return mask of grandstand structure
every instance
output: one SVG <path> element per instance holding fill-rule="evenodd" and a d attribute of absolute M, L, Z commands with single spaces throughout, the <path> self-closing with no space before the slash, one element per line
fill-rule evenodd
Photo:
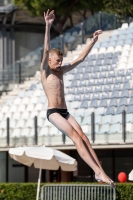
<path fill-rule="evenodd" d="M 121 149 L 128 153 L 130 161 L 129 168 L 133 163 L 129 152 L 133 147 L 133 25 L 132 21 L 129 25 L 125 22 L 119 29 L 103 32 L 103 36 L 101 35 L 98 42 L 94 46 L 90 53 L 83 62 L 74 69 L 66 74 L 65 73 L 64 80 L 66 101 L 69 112 L 74 116 L 89 139 L 92 144 L 93 148 L 101 150 L 104 149 L 109 150 L 113 153 L 110 154 L 112 166 L 109 173 L 110 173 L 115 181 L 120 167 L 116 170 L 114 165 L 117 154 L 117 150 L 114 154 L 114 149 Z M 7 151 L 9 147 L 31 145 L 44 145 L 66 151 L 69 150 L 74 152 L 69 153 L 75 157 L 77 156 L 73 142 L 67 137 L 66 137 L 49 122 L 46 117 L 47 103 L 47 99 L 44 93 L 40 80 L 40 73 L 39 69 L 41 58 L 41 51 L 39 47 L 37 50 L 32 52 L 25 57 L 21 58 L 20 62 L 16 62 L 15 65 L 21 65 L 21 72 L 23 75 L 21 78 L 21 84 L 13 84 L 12 90 L 7 93 L 2 93 L 0 101 L 0 151 Z M 70 62 L 78 56 L 90 42 L 91 38 L 87 38 L 85 44 L 78 44 L 77 48 L 72 51 L 68 51 L 63 61 L 63 65 Z M 75 32 L 74 35 L 66 34 L 66 42 L 68 37 L 71 42 L 75 42 L 81 35 Z M 58 38 L 51 41 L 51 46 L 59 47 L 58 44 Z M 14 180 L 13 177 L 5 180 Z M 72 180 L 84 180 L 74 178 Z M 83 165 L 83 160 L 79 166 Z M 89 180 L 93 181 L 93 177 Z M 77 157 L 80 162 L 81 160 Z"/>
<path fill-rule="evenodd" d="M 103 41 L 96 43 L 91 52 L 82 63 L 73 70 L 66 74 L 64 78 L 66 99 L 68 110 L 76 119 L 81 126 L 83 130 L 92 142 L 100 144 L 106 143 L 119 144 L 124 142 L 131 143 L 133 138 L 132 135 L 133 128 L 132 124 L 133 114 L 133 82 L 132 78 L 133 66 L 132 68 L 133 60 L 132 56 L 133 54 L 133 47 L 132 43 L 133 37 L 133 27 L 131 22 L 128 28 L 122 28 L 109 32 L 110 35 L 105 37 Z M 73 145 L 72 141 L 65 137 L 66 141 L 62 140 L 62 133 L 57 130 L 46 118 L 47 103 L 47 99 L 45 95 L 39 79 L 39 71 L 37 71 L 36 76 L 31 78 L 29 82 L 31 85 L 26 82 L 16 89 L 17 90 L 16 95 L 12 90 L 9 95 L 2 95 L 1 100 L 2 100 L 0 114 L 1 123 L 0 124 L 0 145 L 5 147 L 7 144 L 7 133 L 9 132 L 8 146 L 21 145 L 32 145 L 36 144 L 55 145 Z M 40 61 L 39 50 L 37 50 L 38 54 L 34 55 L 32 53 L 21 59 L 25 62 L 28 61 L 28 66 L 34 71 L 38 62 Z M 68 54 L 64 59 L 64 63 L 69 62 L 77 57 L 87 44 L 79 45 L 75 51 L 68 52 Z M 123 121 L 126 117 L 126 128 L 123 129 Z M 9 129 L 7 132 L 7 119 L 9 118 Z M 34 124 L 35 116 L 37 117 L 37 121 L 36 128 Z M 94 124 L 95 128 L 92 135 L 92 125 Z M 95 120 L 91 117 L 93 112 L 95 115 Z M 37 134 L 38 139 L 35 142 L 35 134 Z M 126 110 L 126 116 L 121 113 Z"/>

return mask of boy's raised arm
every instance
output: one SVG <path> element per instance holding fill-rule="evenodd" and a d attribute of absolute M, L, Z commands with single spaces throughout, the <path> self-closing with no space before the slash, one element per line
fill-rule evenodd
<path fill-rule="evenodd" d="M 42 71 L 47 69 L 48 67 L 48 58 L 50 47 L 50 29 L 55 17 L 54 12 L 54 10 L 52 10 L 49 14 L 49 8 L 48 11 L 45 13 L 44 11 L 44 17 L 46 24 L 45 34 L 44 41 L 44 49 L 43 56 L 40 68 L 41 73 Z"/>
<path fill-rule="evenodd" d="M 71 70 L 76 67 L 79 63 L 83 62 L 83 61 L 89 53 L 94 45 L 98 39 L 99 34 L 103 33 L 102 32 L 101 30 L 97 30 L 95 33 L 94 31 L 93 38 L 89 44 L 85 49 L 78 57 L 78 58 L 71 62 L 70 63 L 68 66 L 63 66 L 63 72 L 65 73 Z"/>

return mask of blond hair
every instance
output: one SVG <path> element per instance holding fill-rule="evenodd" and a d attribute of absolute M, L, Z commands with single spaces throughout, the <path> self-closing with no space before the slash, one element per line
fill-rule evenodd
<path fill-rule="evenodd" d="M 63 53 L 58 49 L 54 48 L 50 50 L 49 53 L 50 54 L 52 55 L 55 54 L 59 56 L 63 56 Z"/>

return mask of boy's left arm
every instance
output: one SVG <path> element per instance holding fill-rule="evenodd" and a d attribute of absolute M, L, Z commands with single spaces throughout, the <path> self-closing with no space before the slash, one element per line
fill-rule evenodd
<path fill-rule="evenodd" d="M 93 34 L 93 38 L 90 43 L 83 52 L 79 55 L 77 59 L 71 62 L 69 65 L 65 66 L 62 67 L 63 73 L 65 73 L 71 70 L 77 66 L 79 64 L 84 61 L 84 60 L 91 50 L 94 45 L 98 39 L 99 34 L 103 33 L 101 32 L 103 31 L 99 30 L 97 31 Z"/>

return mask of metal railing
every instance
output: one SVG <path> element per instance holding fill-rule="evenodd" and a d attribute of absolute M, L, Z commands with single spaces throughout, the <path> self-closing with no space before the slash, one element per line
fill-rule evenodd
<path fill-rule="evenodd" d="M 33 125 L 34 132 L 32 136 L 27 135 L 23 136 L 15 135 L 13 138 L 12 136 L 10 124 L 11 119 L 9 118 L 6 119 L 6 128 L 5 126 L 6 133 L 4 142 L 5 146 L 15 146 L 19 144 L 20 145 L 29 145 L 28 138 L 31 137 L 31 145 L 38 145 L 39 143 L 39 139 L 40 135 L 39 134 L 38 117 L 36 115 L 33 120 L 34 120 L 34 127 Z M 106 133 L 100 134 L 95 133 L 95 113 L 92 113 L 91 116 L 91 128 L 92 126 L 91 132 L 88 136 L 88 133 L 87 136 L 92 143 L 94 144 L 98 142 L 101 143 L 112 143 L 109 136 L 115 134 L 110 134 Z M 121 133 L 117 132 L 116 131 L 114 143 L 122 142 L 126 142 L 130 140 L 131 143 L 133 141 L 131 135 L 130 135 L 132 132 L 130 134 L 126 132 L 126 113 L 124 110 L 121 115 L 122 119 L 122 131 Z M 65 134 L 55 135 L 55 137 L 49 134 L 43 136 L 44 140 L 43 142 L 47 145 L 61 145 L 59 144 L 67 145 L 66 139 L 66 135 Z M 97 137 L 98 136 L 101 135 L 102 139 L 100 141 Z M 2 139 L 0 135 L 0 140 L 4 139 L 2 135 Z M 52 140 L 51 142 L 51 138 L 55 138 Z M 23 130 L 22 126 L 21 129 L 22 130 Z M 106 136 L 105 137 L 105 138 L 102 137 Z M 118 138 L 116 137 L 119 136 Z"/>
<path fill-rule="evenodd" d="M 41 192 L 41 200 L 115 200 L 116 198 L 116 190 L 107 185 L 89 184 L 47 184 L 43 186 Z"/>

